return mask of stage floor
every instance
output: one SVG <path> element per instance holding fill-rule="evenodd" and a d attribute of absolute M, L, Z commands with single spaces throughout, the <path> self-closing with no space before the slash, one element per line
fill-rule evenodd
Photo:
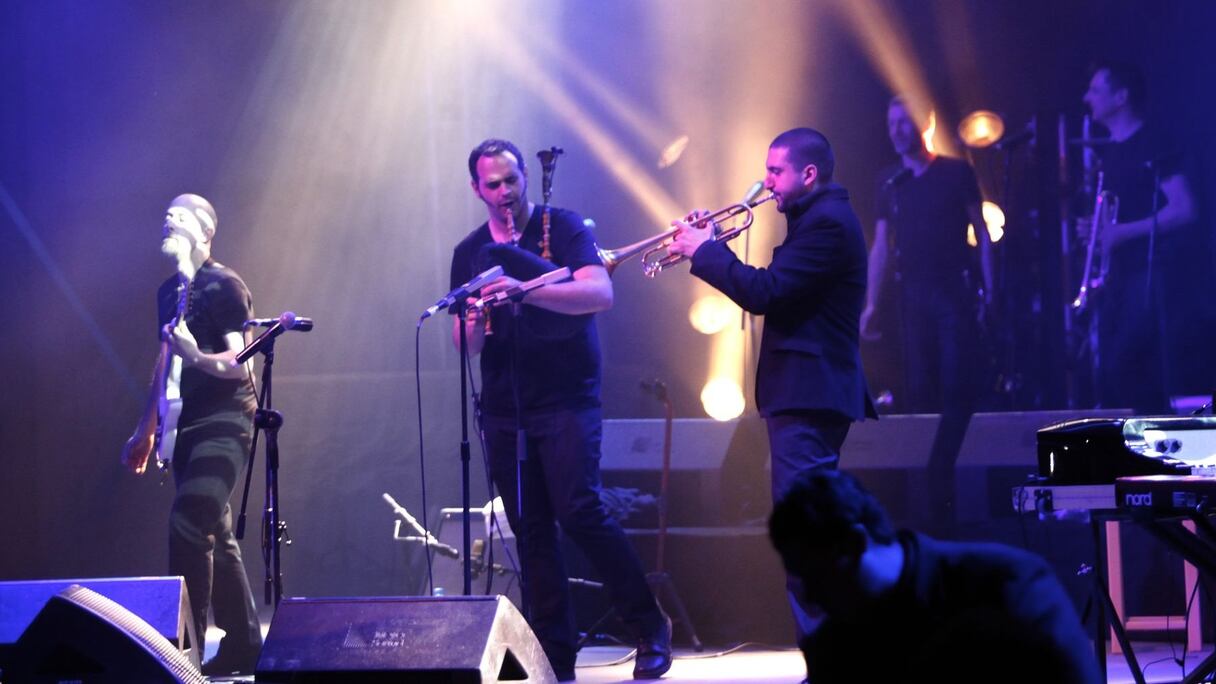
<path fill-rule="evenodd" d="M 675 662 L 670 672 L 661 679 L 667 682 L 729 682 L 741 684 L 798 684 L 806 676 L 801 654 L 796 650 L 778 650 L 772 646 L 743 646 L 730 652 L 707 650 L 700 654 L 688 649 L 677 649 Z M 632 682 L 632 649 L 616 646 L 595 646 L 585 648 L 580 652 L 577 669 L 577 681 L 583 684 L 614 684 Z M 1136 655 L 1147 682 L 1177 682 L 1185 675 L 1174 659 L 1180 652 L 1165 643 L 1134 643 Z M 1122 656 L 1108 655 L 1108 683 L 1113 684 L 1129 684 L 1135 681 Z M 1186 659 L 1187 672 L 1213 651 L 1209 645 L 1203 652 L 1187 654 Z M 221 633 L 212 629 L 208 635 L 209 656 Z M 253 677 L 239 678 L 215 678 L 213 682 L 253 682 Z"/>
<path fill-rule="evenodd" d="M 769 647 L 750 647 L 716 657 L 708 652 L 699 654 L 689 650 L 678 649 L 675 664 L 662 681 L 677 682 L 736 682 L 742 684 L 798 684 L 806 675 L 800 651 L 792 650 L 775 650 Z M 617 647 L 592 647 L 580 653 L 577 677 L 581 684 L 611 684 L 632 682 L 632 661 L 607 665 L 631 653 L 628 649 Z M 1170 646 L 1159 643 L 1134 644 L 1137 658 L 1148 682 L 1177 682 L 1185 675 L 1174 661 Z M 1129 684 L 1135 681 L 1122 656 L 1108 655 L 1108 684 Z M 1186 659 L 1187 671 L 1213 651 L 1209 646 L 1203 653 L 1190 653 Z"/>

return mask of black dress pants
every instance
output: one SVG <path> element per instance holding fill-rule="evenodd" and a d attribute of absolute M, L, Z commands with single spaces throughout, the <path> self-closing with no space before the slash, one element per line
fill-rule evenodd
<path fill-rule="evenodd" d="M 248 413 L 234 409 L 191 420 L 179 430 L 173 465 L 176 492 L 170 516 L 169 545 L 169 573 L 183 576 L 189 594 L 200 654 L 204 646 L 209 606 L 214 608 L 216 626 L 225 631 L 220 649 L 235 656 L 256 655 L 262 642 L 257 612 L 237 541 L 233 535 L 229 499 L 239 477 L 243 474 L 251 437 L 251 419 Z"/>
<path fill-rule="evenodd" d="M 577 632 L 568 583 L 568 576 L 560 549 L 558 529 L 572 539 L 600 573 L 610 593 L 613 607 L 636 639 L 652 635 L 664 625 L 664 617 L 648 585 L 641 562 L 617 521 L 611 517 L 600 498 L 600 448 L 602 433 L 600 408 L 526 413 L 522 420 L 527 449 L 522 465 L 523 517 L 519 514 L 515 419 L 487 416 L 482 420 L 492 479 L 504 501 L 507 516 L 520 546 L 521 586 L 525 613 L 557 674 L 573 673 L 577 648 Z"/>

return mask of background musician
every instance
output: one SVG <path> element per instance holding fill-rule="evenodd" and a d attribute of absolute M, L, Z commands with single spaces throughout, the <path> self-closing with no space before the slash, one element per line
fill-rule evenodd
<path fill-rule="evenodd" d="M 1184 155 L 1166 139 L 1162 132 L 1144 121 L 1147 87 L 1143 74 L 1133 65 L 1113 61 L 1100 63 L 1093 71 L 1083 99 L 1095 120 L 1109 131 L 1110 143 L 1098 146 L 1104 188 L 1118 197 L 1118 222 L 1100 229 L 1098 237 L 1106 262 L 1106 275 L 1097 293 L 1099 362 L 1097 385 L 1099 404 L 1109 408 L 1132 408 L 1144 414 L 1168 409 L 1167 379 L 1169 375 L 1165 352 L 1162 263 L 1170 257 L 1162 237 L 1195 220 L 1197 209 L 1184 170 Z M 1083 232 L 1088 238 L 1088 220 L 1082 220 Z"/>
<path fill-rule="evenodd" d="M 770 443 L 773 501 L 778 500 L 790 481 L 802 470 L 835 468 L 851 422 L 875 415 L 862 372 L 858 344 L 858 327 L 866 286 L 866 255 L 863 235 L 844 188 L 832 182 L 835 156 L 825 135 L 810 128 L 796 128 L 777 135 L 768 149 L 764 187 L 774 194 L 778 210 L 787 218 L 787 234 L 766 269 L 744 264 L 724 242 L 711 239 L 711 227 L 672 222 L 681 229 L 669 252 L 691 257 L 691 273 L 724 293 L 748 312 L 766 317 L 756 373 L 755 403 L 766 423 Z M 790 599 L 800 637 L 813 629 L 814 621 L 798 598 L 802 595 L 795 578 L 790 576 Z M 689 220 L 706 215 L 696 211 Z"/>
<path fill-rule="evenodd" d="M 574 279 L 527 292 L 517 316 L 513 306 L 496 307 L 485 314 L 469 313 L 466 331 L 471 355 L 480 353 L 483 385 L 481 427 L 493 482 L 501 496 L 519 544 L 523 609 L 560 681 L 574 680 L 577 636 L 565 566 L 559 546 L 558 528 L 573 540 L 602 575 L 609 588 L 614 608 L 638 641 L 634 678 L 658 678 L 671 667 L 671 622 L 660 609 L 649 588 L 641 562 L 621 528 L 601 502 L 599 464 L 602 429 L 600 398 L 600 351 L 593 313 L 609 309 L 613 299 L 611 281 L 599 258 L 593 235 L 576 213 L 551 207 L 548 235 L 544 235 L 544 212 L 527 199 L 527 165 L 517 147 L 506 140 L 488 139 L 476 147 L 467 159 L 473 191 L 486 207 L 488 220 L 455 246 L 450 279 L 457 287 L 498 260 L 507 274 L 481 289 L 482 296 L 492 295 L 556 268 L 568 266 Z M 517 464 L 517 428 L 523 432 L 526 452 Z M 541 258 L 542 243 L 547 243 L 553 262 Z M 459 318 L 453 320 L 453 340 L 458 346 Z M 486 336 L 487 317 L 492 317 L 492 335 Z"/>
<path fill-rule="evenodd" d="M 169 573 L 184 576 L 192 610 L 200 655 L 205 641 L 208 610 L 214 608 L 216 626 L 225 631 L 216 656 L 202 666 L 204 675 L 252 674 L 262 642 L 258 616 L 237 541 L 232 532 L 229 499 L 237 479 L 244 469 L 250 444 L 255 401 L 245 367 L 231 364 L 246 342 L 242 324 L 253 316 L 250 292 L 238 274 L 210 257 L 218 219 L 213 206 L 201 196 L 186 193 L 174 198 L 167 211 L 162 238 L 162 253 L 175 262 L 178 273 L 166 280 L 158 291 L 159 321 L 172 355 L 180 359 L 180 392 L 182 403 L 174 453 L 161 455 L 171 461 L 176 489 L 169 524 Z M 145 451 L 140 459 L 130 442 L 123 458 L 128 467 L 142 473 L 149 452 Z M 186 307 L 176 327 L 168 327 L 177 315 L 180 286 L 187 288 Z"/>
<path fill-rule="evenodd" d="M 941 413 L 928 464 L 934 489 L 929 496 L 934 527 L 948 533 L 953 522 L 954 466 L 970 417 L 975 410 L 983 380 L 977 290 L 982 287 L 984 302 L 992 302 L 991 245 L 982 216 L 980 190 L 972 167 L 963 160 L 935 155 L 926 148 L 921 132 L 902 97 L 892 98 L 887 109 L 887 135 L 900 162 L 883 172 L 879 193 L 874 241 L 870 251 L 866 305 L 861 316 L 861 335 L 873 340 L 879 336 L 872 323 L 883 285 L 892 266 L 897 273 L 899 313 L 905 392 L 895 400 L 900 413 Z M 968 224 L 974 226 L 979 248 L 978 264 L 967 242 Z"/>
<path fill-rule="evenodd" d="M 887 132 L 899 163 L 885 171 L 879 193 L 874 243 L 870 251 L 866 305 L 861 318 L 862 336 L 875 337 L 872 321 L 890 267 L 898 270 L 904 353 L 905 397 L 896 398 L 901 412 L 918 413 L 944 411 L 948 402 L 967 410 L 976 396 L 977 288 L 983 287 L 984 297 L 990 301 L 992 291 L 991 242 L 986 237 L 981 209 L 981 197 L 974 172 L 965 161 L 936 155 L 926 149 L 922 135 L 901 97 L 892 98 L 887 109 Z M 980 257 L 977 268 L 967 241 L 967 224 L 975 225 Z"/>

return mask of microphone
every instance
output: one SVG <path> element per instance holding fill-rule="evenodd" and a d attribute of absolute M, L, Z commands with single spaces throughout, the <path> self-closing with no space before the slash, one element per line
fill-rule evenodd
<path fill-rule="evenodd" d="M 274 339 L 278 336 L 294 327 L 296 320 L 295 314 L 289 311 L 283 313 L 269 328 L 237 354 L 232 363 L 234 367 L 243 364 L 253 356 L 272 344 Z"/>
<path fill-rule="evenodd" d="M 883 189 L 894 187 L 906 181 L 913 175 L 913 171 L 909 168 L 905 167 L 895 173 L 886 180 L 883 184 Z"/>
<path fill-rule="evenodd" d="M 1022 130 L 1010 136 L 1006 136 L 992 146 L 994 149 L 1003 151 L 1017 147 L 1026 142 L 1033 142 L 1036 134 L 1036 121 L 1032 118 Z"/>
<path fill-rule="evenodd" d="M 420 317 L 419 322 L 433 315 L 441 309 L 449 307 L 459 299 L 470 295 L 483 287 L 491 281 L 503 275 L 503 267 L 495 266 L 479 274 L 469 281 L 450 292 L 425 311 Z"/>
<path fill-rule="evenodd" d="M 542 150 L 537 153 L 537 156 L 541 162 L 543 170 L 551 171 L 556 162 L 557 158 L 564 153 L 564 149 L 554 146 L 547 150 Z"/>
<path fill-rule="evenodd" d="M 455 548 L 440 541 L 422 527 L 413 516 L 390 495 L 386 492 L 382 494 L 382 498 L 393 508 L 395 513 L 399 515 L 413 528 L 419 533 L 422 537 L 412 537 L 407 540 L 423 541 L 426 546 L 433 548 L 440 554 L 455 559 L 460 558 L 460 552 Z"/>
<path fill-rule="evenodd" d="M 280 318 L 255 318 L 244 321 L 243 327 L 247 328 L 252 327 L 270 327 L 279 322 Z M 294 325 L 290 329 L 294 331 L 305 332 L 311 331 L 314 327 L 314 323 L 313 319 L 306 317 L 296 317 Z"/>
<path fill-rule="evenodd" d="M 764 189 L 764 181 L 757 181 L 749 187 L 742 200 L 741 203 L 748 206 L 754 206 L 755 201 Z"/>
<path fill-rule="evenodd" d="M 667 397 L 667 388 L 664 382 L 656 377 L 652 379 L 643 379 L 640 383 L 641 389 L 647 393 L 662 401 L 666 401 Z"/>

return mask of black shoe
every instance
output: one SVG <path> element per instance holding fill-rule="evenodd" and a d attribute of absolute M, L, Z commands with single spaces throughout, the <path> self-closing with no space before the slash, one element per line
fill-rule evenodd
<path fill-rule="evenodd" d="M 238 675 L 253 675 L 257 663 L 258 653 L 237 655 L 232 652 L 225 652 L 221 649 L 214 657 L 202 664 L 201 669 L 202 674 L 209 677 L 216 677 Z"/>
<path fill-rule="evenodd" d="M 669 617 L 664 615 L 664 622 L 658 632 L 646 638 L 639 640 L 633 674 L 634 679 L 657 679 L 669 670 L 672 664 L 672 623 Z"/>

